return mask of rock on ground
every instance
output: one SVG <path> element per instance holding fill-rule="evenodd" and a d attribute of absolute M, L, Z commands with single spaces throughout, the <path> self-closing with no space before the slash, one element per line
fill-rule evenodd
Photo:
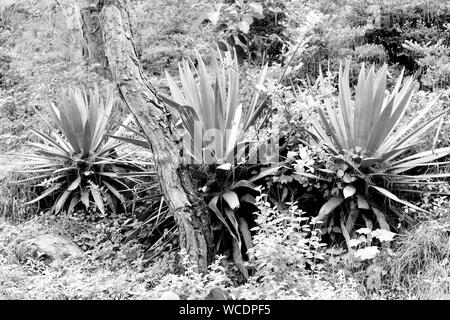
<path fill-rule="evenodd" d="M 44 261 L 49 263 L 55 260 L 61 260 L 70 257 L 82 255 L 83 252 L 75 243 L 66 237 L 49 234 L 45 234 L 22 242 L 16 247 L 16 253 L 19 261 L 23 261 L 28 258 L 39 259 L 43 259 Z"/>

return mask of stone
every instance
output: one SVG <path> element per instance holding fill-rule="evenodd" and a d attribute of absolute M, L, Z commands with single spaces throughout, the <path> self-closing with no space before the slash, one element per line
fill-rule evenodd
<path fill-rule="evenodd" d="M 71 240 L 62 236 L 49 234 L 45 234 L 22 242 L 16 247 L 16 254 L 20 262 L 24 261 L 28 258 L 39 259 L 43 259 L 46 263 L 50 263 L 56 260 L 61 260 L 70 257 L 78 256 L 83 254 L 83 250 L 79 247 Z"/>

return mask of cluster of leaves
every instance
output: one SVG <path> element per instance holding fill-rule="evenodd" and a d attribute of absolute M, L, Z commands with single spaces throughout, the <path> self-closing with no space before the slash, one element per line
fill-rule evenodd
<path fill-rule="evenodd" d="M 365 44 L 355 48 L 355 56 L 358 62 L 368 62 L 376 64 L 382 64 L 386 62 L 388 62 L 389 58 L 383 46 L 379 45 L 371 44 Z"/>
<path fill-rule="evenodd" d="M 321 241 L 320 230 L 315 228 L 313 223 L 297 205 L 289 204 L 288 212 L 280 212 L 260 196 L 258 202 L 259 211 L 257 221 L 259 226 L 254 228 L 256 233 L 253 239 L 254 246 L 250 251 L 250 264 L 255 270 L 254 276 L 250 278 L 249 282 L 232 290 L 238 298 L 252 299 L 357 299 L 359 296 L 356 290 L 357 284 L 353 279 L 347 279 L 341 274 L 331 279 L 325 278 L 325 270 L 328 264 L 327 260 L 329 256 L 326 251 L 326 244 Z"/>
<path fill-rule="evenodd" d="M 148 76 L 155 76 L 151 83 L 158 82 L 166 69 L 172 72 L 176 71 L 178 63 L 184 58 L 188 57 L 195 58 L 195 50 L 201 52 L 204 57 L 208 58 L 214 52 L 210 45 L 215 33 L 208 26 L 200 28 L 194 26 L 191 22 L 197 20 L 200 15 L 203 17 L 202 11 L 197 8 L 208 1 L 197 1 L 193 4 L 187 1 L 171 0 L 155 0 L 151 2 L 140 0 L 129 2 L 133 31 L 133 38 L 138 56 L 144 71 Z"/>
<path fill-rule="evenodd" d="M 256 85 L 249 105 L 244 107 L 241 102 L 240 91 L 239 68 L 236 55 L 229 52 L 219 61 L 212 59 L 212 71 L 215 83 L 211 84 L 209 75 L 202 57 L 197 53 L 198 70 L 191 64 L 199 78 L 198 86 L 195 80 L 194 75 L 187 61 L 183 61 L 179 68 L 183 93 L 178 87 L 171 76 L 166 72 L 167 80 L 171 91 L 172 99 L 162 97 L 163 101 L 180 112 L 181 126 L 184 130 L 183 139 L 185 150 L 185 155 L 193 160 L 186 163 L 232 163 L 241 158 L 242 147 L 238 154 L 234 154 L 235 148 L 238 144 L 242 144 L 242 138 L 249 127 L 253 125 L 265 107 L 261 104 L 259 91 Z M 264 82 L 267 67 L 265 67 L 260 74 L 259 85 Z M 200 135 L 201 141 L 194 140 Z"/>
<path fill-rule="evenodd" d="M 450 82 L 450 61 L 449 56 L 450 52 L 450 48 L 443 44 L 443 40 L 442 38 L 433 44 L 429 42 L 425 44 L 421 44 L 409 40 L 402 46 L 406 49 L 410 51 L 418 65 L 423 69 L 423 73 L 420 78 L 423 85 L 431 89 L 442 88 L 446 88 Z M 450 25 L 447 25 L 447 32 L 450 32 Z"/>
<path fill-rule="evenodd" d="M 352 55 L 357 55 L 356 48 L 364 45 L 364 27 L 350 27 L 344 22 L 342 23 L 339 18 L 339 9 L 335 12 L 329 12 L 324 8 L 333 6 L 316 6 L 314 2 L 310 4 L 294 1 L 286 2 L 287 23 L 286 30 L 289 39 L 286 44 L 287 49 L 283 57 L 284 63 L 289 63 L 297 67 L 298 70 L 291 77 L 293 82 L 297 82 L 307 77 L 314 79 L 319 75 L 321 71 L 326 69 L 333 70 L 337 69 L 338 61 L 344 59 Z M 358 55 L 362 59 L 371 58 L 371 56 Z"/>
<path fill-rule="evenodd" d="M 284 61 L 295 51 L 298 55 L 295 59 L 303 64 L 298 77 L 319 77 L 320 70 L 325 68 L 336 69 L 340 60 L 353 56 L 355 65 L 365 62 L 381 64 L 389 62 L 393 68 L 405 67 L 409 73 L 418 70 L 420 66 L 417 54 L 402 46 L 407 41 L 413 41 L 422 46 L 433 45 L 441 41 L 443 45 L 448 45 L 449 40 L 447 26 L 449 11 L 448 6 L 440 1 L 404 1 L 398 2 L 389 0 L 379 1 L 352 1 L 325 3 L 321 1 L 315 1 L 304 3 L 293 1 L 287 1 L 285 5 L 287 14 L 286 33 L 289 39 L 286 43 L 288 48 Z M 298 44 L 302 44 L 303 48 L 297 49 Z"/>
<path fill-rule="evenodd" d="M 213 263 L 208 266 L 208 272 L 202 274 L 198 272 L 195 264 L 191 262 L 185 250 L 181 250 L 178 254 L 181 260 L 180 262 L 181 270 L 178 274 L 169 274 L 163 277 L 155 288 L 151 292 L 151 298 L 155 299 L 188 300 L 204 300 L 212 290 L 219 290 L 223 292 L 232 283 L 227 273 L 226 263 L 223 256 L 217 256 Z"/>
<path fill-rule="evenodd" d="M 447 42 L 449 38 L 446 35 L 445 23 L 448 19 L 449 9 L 447 5 L 439 1 L 420 1 L 404 2 L 399 4 L 389 1 L 382 2 L 379 9 L 379 18 L 380 22 L 378 26 L 366 32 L 366 38 L 368 42 L 383 45 L 388 53 L 391 62 L 400 64 L 410 69 L 416 69 L 414 59 L 402 45 L 406 40 L 415 41 L 424 44 L 430 41 L 435 43 L 444 35 Z"/>
<path fill-rule="evenodd" d="M 182 274 L 171 274 L 163 277 L 151 294 L 154 298 L 164 297 L 174 299 L 207 299 L 213 290 L 219 290 L 227 297 L 238 300 L 249 299 L 356 299 L 360 297 L 357 291 L 358 283 L 353 279 L 346 276 L 342 272 L 327 278 L 324 270 L 328 263 L 329 255 L 326 251 L 326 244 L 320 241 L 320 231 L 315 229 L 303 212 L 295 205 L 290 206 L 288 215 L 280 213 L 260 196 L 256 204 L 260 210 L 257 219 L 258 223 L 253 240 L 253 246 L 249 251 L 250 261 L 246 264 L 253 270 L 253 274 L 246 283 L 233 286 L 232 271 L 222 255 L 218 257 L 205 274 L 199 274 L 184 252 L 180 252 L 182 269 Z"/>
<path fill-rule="evenodd" d="M 284 28 L 283 22 L 285 15 L 283 11 L 284 7 L 283 3 L 279 1 L 256 1 L 237 0 L 220 3 L 206 13 L 206 19 L 209 20 L 221 37 L 232 49 L 236 51 L 240 61 L 245 59 L 255 63 L 273 61 L 278 61 L 281 55 L 285 39 L 283 34 Z M 228 47 L 224 42 L 220 41 L 218 43 L 220 49 L 224 51 L 228 51 Z"/>

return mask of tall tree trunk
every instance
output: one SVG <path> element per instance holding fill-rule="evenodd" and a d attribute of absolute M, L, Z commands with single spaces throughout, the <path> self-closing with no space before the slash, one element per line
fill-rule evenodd
<path fill-rule="evenodd" d="M 100 17 L 103 6 L 103 1 L 98 1 L 97 3 L 84 7 L 81 11 L 82 28 L 83 38 L 85 39 L 82 50 L 83 55 L 90 65 L 98 64 L 97 73 L 111 81 L 111 71 L 109 67 L 108 60 L 105 54 L 105 50 L 103 42 L 103 37 Z"/>
<path fill-rule="evenodd" d="M 102 37 L 87 37 L 86 41 L 97 41 L 88 45 L 100 47 L 96 52 L 103 51 L 113 80 L 117 84 L 121 97 L 130 111 L 134 115 L 146 136 L 150 144 L 161 188 L 169 208 L 173 214 L 178 226 L 181 247 L 186 249 L 188 253 L 201 270 L 206 270 L 207 265 L 211 262 L 213 245 L 209 211 L 202 199 L 196 194 L 191 178 L 187 169 L 181 162 L 180 151 L 176 141 L 180 141 L 173 130 L 170 113 L 160 102 L 154 88 L 146 81 L 139 64 L 134 45 L 128 6 L 125 0 L 106 0 L 97 2 L 97 10 L 85 11 L 84 14 L 91 12 L 100 12 L 100 19 L 96 16 L 91 16 L 92 19 L 83 18 L 85 33 L 91 34 L 96 24 L 89 24 L 89 21 L 100 21 L 99 25 L 102 32 Z"/>

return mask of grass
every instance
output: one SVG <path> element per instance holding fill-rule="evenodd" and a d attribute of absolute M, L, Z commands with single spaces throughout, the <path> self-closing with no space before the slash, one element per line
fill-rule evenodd
<path fill-rule="evenodd" d="M 26 178 L 25 174 L 13 173 L 5 173 L 6 171 L 11 169 L 11 165 L 0 165 L 0 217 L 3 216 L 11 218 L 20 221 L 28 218 L 39 211 L 39 206 L 38 204 L 27 206 L 22 205 L 26 202 L 36 197 L 36 194 L 31 186 L 22 184 L 16 184 L 13 182 Z"/>
<path fill-rule="evenodd" d="M 447 217 L 443 219 L 427 221 L 419 224 L 414 228 L 401 235 L 397 242 L 396 252 L 397 256 L 394 260 L 391 270 L 394 285 L 402 287 L 407 292 L 406 295 L 411 298 L 418 299 L 450 299 L 450 240 L 449 236 L 450 230 L 450 221 Z"/>

